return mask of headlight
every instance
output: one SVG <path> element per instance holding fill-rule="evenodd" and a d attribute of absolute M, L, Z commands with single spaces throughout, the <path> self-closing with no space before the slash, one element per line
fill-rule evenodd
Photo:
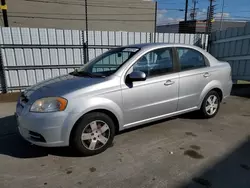
<path fill-rule="evenodd" d="M 61 111 L 65 110 L 65 109 L 67 105 L 67 100 L 63 98 L 59 97 L 50 97 L 46 98 L 42 98 L 38 100 L 33 103 L 30 109 L 31 112 L 52 112 Z"/>

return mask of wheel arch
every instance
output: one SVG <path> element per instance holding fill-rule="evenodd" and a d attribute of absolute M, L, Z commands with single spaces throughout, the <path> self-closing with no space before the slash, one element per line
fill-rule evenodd
<path fill-rule="evenodd" d="M 213 90 L 217 92 L 219 94 L 220 100 L 221 102 L 223 98 L 223 90 L 220 82 L 216 80 L 209 82 L 204 88 L 202 92 L 201 92 L 199 105 L 198 107 L 200 108 L 205 97 L 209 92 Z"/>
<path fill-rule="evenodd" d="M 62 133 L 66 143 L 70 144 L 72 134 L 75 129 L 76 126 L 79 122 L 86 114 L 94 112 L 99 112 L 104 113 L 111 117 L 111 118 L 114 122 L 115 126 L 118 131 L 122 129 L 123 121 L 123 111 L 121 107 L 121 101 L 119 100 L 113 100 L 110 98 L 103 96 L 95 96 L 88 98 L 84 98 L 78 99 L 72 102 L 72 106 L 73 106 L 71 113 L 71 120 L 70 124 L 65 124 Z"/>
<path fill-rule="evenodd" d="M 222 101 L 223 97 L 223 93 L 221 89 L 219 88 L 215 88 L 209 91 L 216 91 L 218 94 L 220 98 L 220 103 Z"/>
<path fill-rule="evenodd" d="M 120 129 L 121 122 L 120 121 L 115 113 L 108 109 L 102 108 L 95 108 L 97 109 L 92 109 L 87 111 L 84 113 L 77 119 L 72 128 L 70 131 L 69 138 L 69 143 L 71 142 L 73 133 L 77 125 L 82 119 L 86 114 L 97 112 L 106 114 L 107 115 L 113 120 L 115 127 L 115 133 L 118 133 Z"/>

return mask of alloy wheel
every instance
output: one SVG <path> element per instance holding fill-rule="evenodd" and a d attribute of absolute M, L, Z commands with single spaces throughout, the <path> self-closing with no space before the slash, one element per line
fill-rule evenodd
<path fill-rule="evenodd" d="M 103 121 L 99 120 L 95 120 L 88 124 L 84 129 L 81 136 L 81 139 L 83 146 L 90 150 L 96 150 L 102 148 L 108 142 L 110 135 L 110 129 L 108 125 Z"/>
<path fill-rule="evenodd" d="M 206 102 L 205 109 L 207 114 L 211 116 L 215 113 L 216 113 L 216 112 L 218 108 L 219 102 L 218 98 L 214 95 L 210 95 L 207 100 Z"/>

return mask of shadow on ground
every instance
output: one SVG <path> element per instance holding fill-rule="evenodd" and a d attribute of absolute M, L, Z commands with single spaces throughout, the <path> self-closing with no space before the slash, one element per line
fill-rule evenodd
<path fill-rule="evenodd" d="M 61 148 L 45 148 L 32 145 L 23 139 L 18 133 L 16 120 L 14 116 L 8 116 L 6 117 L 0 118 L 0 155 L 6 155 L 18 158 L 33 158 L 46 156 L 50 154 L 51 155 L 61 156 L 68 157 L 81 157 L 69 147 Z M 123 131 L 118 134 L 121 134 L 138 129 L 149 126 L 166 121 L 177 118 L 192 119 L 200 119 L 201 117 L 196 113 L 190 113 L 176 117 L 166 119 L 151 123 L 140 126 Z M 250 84 L 246 85 L 240 84 L 242 85 L 234 85 L 232 92 L 232 95 L 241 97 L 250 98 Z M 250 181 L 250 170 L 248 173 Z M 250 152 L 250 147 L 248 144 L 248 149 Z"/>
<path fill-rule="evenodd" d="M 246 98 L 250 98 L 250 84 L 237 84 L 233 85 L 233 86 L 231 94 L 233 96 L 243 97 Z"/>
<path fill-rule="evenodd" d="M 235 96 L 245 98 L 250 99 L 250 84 L 236 84 L 232 86 L 231 96 Z M 178 116 L 178 118 L 185 119 L 204 119 L 204 117 L 200 114 L 195 111 L 196 112 L 192 112 L 184 114 Z"/>
<path fill-rule="evenodd" d="M 2 118 L 0 118 L 0 155 L 6 155 L 11 156 L 17 158 L 36 158 L 51 155 L 66 157 L 83 157 L 73 150 L 72 148 L 68 147 L 59 147 L 49 148 L 36 146 L 31 144 L 27 141 L 23 139 L 20 135 L 18 131 L 16 119 L 14 115 L 13 116 L 9 116 Z M 126 133 L 134 130 L 139 129 L 150 126 L 154 124 L 160 123 L 171 120 L 176 118 L 167 118 L 169 119 L 165 119 L 135 127 L 119 132 L 118 135 Z M 111 147 L 113 146 L 112 144 Z"/>
<path fill-rule="evenodd" d="M 220 160 L 210 167 L 195 175 L 189 182 L 177 188 L 249 188 L 250 186 L 250 136 L 245 141 L 226 155 L 221 158 Z"/>
<path fill-rule="evenodd" d="M 40 147 L 33 145 L 26 141 L 19 135 L 16 121 L 15 116 L 6 116 L 8 117 L 0 118 L 0 155 L 6 155 L 18 158 L 34 158 L 48 156 L 49 154 L 52 155 L 68 157 L 78 157 L 80 156 L 76 153 L 70 148 L 65 147 L 59 148 L 46 148 Z"/>

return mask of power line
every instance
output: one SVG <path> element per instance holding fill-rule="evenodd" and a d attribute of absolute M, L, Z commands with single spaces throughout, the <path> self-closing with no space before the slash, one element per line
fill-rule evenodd
<path fill-rule="evenodd" d="M 243 21 L 247 22 L 250 21 L 250 17 L 248 18 L 224 18 L 223 21 L 235 21 L 233 22 L 238 21 Z"/>
<path fill-rule="evenodd" d="M 115 0 L 111 1 L 113 0 L 98 1 L 92 0 L 91 4 L 92 3 L 100 3 L 105 4 L 110 3 L 114 4 L 112 3 L 116 3 L 119 4 L 124 2 L 122 1 Z M 154 4 L 153 0 L 152 2 L 150 1 L 126 1 L 128 0 L 124 1 L 128 4 L 143 4 L 150 3 Z M 80 2 L 84 2 L 81 0 L 77 1 L 77 0 L 76 1 L 75 3 Z M 60 2 L 62 1 L 58 1 L 54 0 L 54 2 Z M 165 2 L 163 3 L 167 3 L 169 2 Z M 23 0 L 25 1 L 27 0 Z M 158 0 L 157 2 L 159 2 Z"/>
<path fill-rule="evenodd" d="M 244 11 L 240 10 L 236 9 L 238 10 L 234 12 L 238 12 L 236 13 L 241 12 L 250 12 L 250 10 L 242 10 Z M 227 12 L 229 13 L 233 13 L 233 11 L 229 11 L 231 12 Z"/>
<path fill-rule="evenodd" d="M 110 3 L 111 4 L 115 4 L 113 3 L 119 4 L 123 3 L 124 5 L 124 2 L 122 1 L 113 0 L 115 1 L 110 1 L 104 0 L 106 1 L 91 1 L 92 4 L 106 4 Z M 153 2 L 147 1 L 140 1 L 142 2 L 136 1 L 126 1 L 126 4 L 150 4 L 150 3 L 154 4 Z M 69 1 L 63 0 L 65 1 L 59 0 L 44 0 L 45 3 L 51 2 L 52 3 L 65 3 Z M 70 3 L 76 4 L 80 4 L 85 2 L 82 0 L 77 1 L 73 1 L 71 0 Z M 38 0 L 22 0 L 24 1 L 41 2 Z"/>
<path fill-rule="evenodd" d="M 84 20 L 86 19 L 76 18 L 69 18 L 63 17 L 65 18 L 61 17 L 60 18 L 56 17 L 49 17 L 33 16 L 20 16 L 10 15 L 7 17 L 23 18 L 38 19 L 45 19 L 60 20 Z M 140 19 L 89 19 L 87 20 L 94 21 L 115 21 L 119 22 L 128 21 L 132 22 L 134 21 L 138 22 L 138 21 L 142 22 L 155 21 L 154 19 L 150 20 Z"/>
<path fill-rule="evenodd" d="M 60 16 L 62 15 L 67 16 L 65 15 L 70 16 L 82 16 L 86 14 L 80 13 L 58 13 L 52 12 L 54 13 L 48 12 L 32 12 L 34 13 L 30 12 L 8 12 L 13 15 L 14 13 L 14 15 L 18 14 L 22 16 L 29 15 L 56 15 Z M 155 13 L 151 12 L 153 13 L 130 13 L 132 14 L 124 13 L 88 13 L 88 15 L 95 16 L 118 16 L 123 15 L 128 16 L 132 15 L 131 16 L 139 15 L 137 16 L 144 15 L 154 15 Z M 174 9 L 172 10 L 171 8 L 171 11 L 184 11 L 181 9 Z M 165 10 L 163 9 L 158 9 L 161 10 Z M 169 10 L 168 8 L 167 10 Z"/>
<path fill-rule="evenodd" d="M 77 16 L 86 15 L 82 13 L 55 13 L 56 12 L 51 13 L 43 12 L 44 13 L 34 12 L 35 13 L 29 12 L 8 12 L 11 14 L 20 14 L 35 15 L 66 15 L 71 16 L 69 15 L 75 16 Z M 143 13 L 137 14 L 139 13 L 134 14 L 136 13 L 132 14 L 134 13 L 130 14 L 124 13 L 125 14 L 121 13 L 114 14 L 110 13 L 111 14 L 107 13 L 109 14 L 103 13 L 88 13 L 88 15 L 101 15 L 105 16 L 105 15 L 109 16 L 120 15 L 152 15 L 150 14 L 154 15 L 156 13 Z"/>
<path fill-rule="evenodd" d="M 10 11 L 9 13 L 14 14 L 19 14 L 36 15 L 66 15 L 79 16 L 84 15 L 86 14 L 80 13 L 69 13 L 53 12 L 14 12 Z M 132 14 L 124 13 L 88 13 L 88 15 L 96 15 L 96 16 L 100 15 L 105 16 L 105 15 L 107 16 L 124 15 L 152 15 L 150 14 L 154 15 L 156 13 L 150 12 L 146 12 L 142 13 L 130 13 Z M 158 10 L 175 11 L 185 11 L 182 9 L 158 9 Z"/>
<path fill-rule="evenodd" d="M 233 16 L 229 18 L 229 17 L 223 19 L 228 19 L 241 18 L 250 18 L 250 17 L 246 16 L 241 16 L 235 15 L 237 16 Z"/>
<path fill-rule="evenodd" d="M 160 3 L 158 1 L 158 4 L 162 4 L 171 5 L 181 4 L 176 2 L 174 3 L 166 3 L 168 2 Z"/>
<path fill-rule="evenodd" d="M 178 8 L 180 9 L 157 9 L 160 10 L 173 11 L 184 11 L 184 9 L 182 8 Z"/>
<path fill-rule="evenodd" d="M 103 1 L 92 1 L 91 4 L 107 4 L 109 3 L 114 4 L 114 3 L 118 4 L 123 3 L 124 5 L 124 2 L 123 1 L 119 1 L 115 0 L 114 1 L 110 0 L 107 0 Z M 145 4 L 150 3 L 154 4 L 154 1 L 150 2 L 151 1 L 128 1 L 126 0 L 125 3 L 131 5 L 138 4 L 136 5 L 141 5 Z M 177 1 L 169 2 L 170 1 L 166 2 L 157 1 L 158 4 L 166 4 L 170 5 L 168 4 L 172 5 L 170 4 L 176 5 L 174 4 L 179 4 L 182 2 L 175 2 Z M 71 3 L 76 3 L 83 2 L 82 0 L 78 0 L 80 1 L 73 2 Z M 23 0 L 26 1 L 37 1 L 35 0 Z M 62 1 L 54 1 L 59 3 Z M 52 0 L 49 2 L 53 2 Z M 179 0 L 181 1 L 183 0 Z"/>
<path fill-rule="evenodd" d="M 123 8 L 138 9 L 147 9 L 152 10 L 153 8 L 142 7 L 130 6 L 124 6 L 108 5 L 101 5 L 90 3 L 92 4 L 88 4 L 89 7 L 101 7 L 116 8 Z M 33 2 L 44 3 L 56 4 L 71 5 L 80 5 L 84 6 L 86 4 L 82 3 L 70 3 L 61 1 L 61 2 L 52 1 L 44 0 L 24 0 L 27 1 Z"/>

